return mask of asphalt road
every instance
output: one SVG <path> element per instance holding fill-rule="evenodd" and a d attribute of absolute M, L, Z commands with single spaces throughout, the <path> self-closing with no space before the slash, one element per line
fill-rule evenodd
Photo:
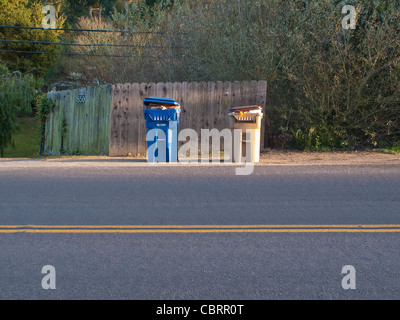
<path fill-rule="evenodd" d="M 256 166 L 253 175 L 236 177 L 234 165 L 168 165 L 156 166 L 128 160 L 111 161 L 0 161 L 0 299 L 372 299 L 400 299 L 400 230 L 372 232 L 331 232 L 338 225 L 361 226 L 400 225 L 400 165 L 260 165 Z M 341 269 L 346 265 L 353 265 L 356 270 L 356 290 L 343 290 Z M 40 271 L 47 264 L 56 268 L 56 290 L 44 290 L 41 285 L 44 275 Z M 261 231 L 204 232 L 202 226 L 220 230 L 229 226 L 257 228 Z M 115 232 L 83 232 L 84 226 L 119 226 Z M 125 226 L 157 226 L 150 232 L 123 232 Z M 322 229 L 308 232 L 301 229 L 284 229 L 305 225 L 320 225 Z M 175 226 L 174 232 L 157 232 L 164 226 Z M 190 226 L 201 228 L 202 232 L 191 232 Z M 43 232 L 43 226 L 53 227 L 49 232 Z M 66 228 L 61 232 L 54 230 L 57 226 Z M 281 227 L 286 232 L 276 232 Z"/>

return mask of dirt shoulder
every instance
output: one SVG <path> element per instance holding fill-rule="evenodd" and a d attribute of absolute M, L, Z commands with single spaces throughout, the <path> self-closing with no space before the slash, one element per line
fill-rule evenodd
<path fill-rule="evenodd" d="M 261 152 L 259 165 L 322 165 L 375 165 L 400 165 L 400 154 L 391 154 L 373 151 L 353 152 L 312 152 L 290 151 L 280 151 L 275 150 L 271 151 Z M 142 165 L 147 164 L 146 156 L 134 157 L 129 156 L 125 157 L 91 156 L 51 156 L 37 159 L 9 158 L 0 158 L 0 162 L 3 166 L 7 163 L 12 166 L 18 164 L 22 165 L 33 164 L 43 164 L 41 165 L 61 164 L 92 165 Z"/>
<path fill-rule="evenodd" d="M 375 151 L 351 152 L 308 152 L 286 151 L 270 151 L 261 153 L 260 158 L 260 163 L 271 164 L 380 164 L 378 165 L 387 164 L 400 164 L 400 154 L 389 154 Z"/>

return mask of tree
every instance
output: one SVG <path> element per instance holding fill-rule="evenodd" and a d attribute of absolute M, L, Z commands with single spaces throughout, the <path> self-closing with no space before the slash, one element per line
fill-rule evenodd
<path fill-rule="evenodd" d="M 87 17 L 94 18 L 94 9 L 98 10 L 97 14 L 97 18 L 102 19 L 102 17 L 109 18 L 113 14 L 115 10 L 121 10 L 125 8 L 125 0 L 119 0 L 115 1 L 113 0 L 63 0 L 62 11 L 66 14 L 68 25 L 75 26 L 78 21 L 80 17 Z"/>
<path fill-rule="evenodd" d="M 19 41 L 21 42 L 1 42 L 1 50 L 16 51 L 41 52 L 56 53 L 60 52 L 59 46 L 40 43 L 31 43 L 32 41 L 39 42 L 58 42 L 62 31 L 50 30 L 9 29 L 3 27 L 0 31 L 0 39 Z M 17 0 L 11 2 L 7 0 L 0 0 L 0 25 L 7 26 L 38 27 L 42 27 L 42 20 L 43 18 L 41 1 Z M 31 71 L 37 76 L 44 75 L 57 58 L 56 55 L 48 54 L 26 53 L 4 52 L 0 52 L 0 60 L 7 66 L 10 71 L 17 71 L 24 72 Z M 64 23 L 64 18 L 58 18 L 56 24 L 57 28 L 62 28 Z"/>

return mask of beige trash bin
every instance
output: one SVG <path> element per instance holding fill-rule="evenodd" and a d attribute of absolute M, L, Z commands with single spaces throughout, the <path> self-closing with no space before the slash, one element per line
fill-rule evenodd
<path fill-rule="evenodd" d="M 260 154 L 261 120 L 263 117 L 263 110 L 261 106 L 252 106 L 234 107 L 229 114 L 230 129 L 232 130 L 233 143 L 231 151 L 232 152 L 231 157 L 233 162 L 259 162 Z M 240 142 L 235 149 L 235 137 L 234 130 L 236 129 L 241 129 L 242 131 L 240 135 Z M 247 136 L 246 134 L 246 129 L 253 129 Z M 247 149 L 249 148 L 250 154 L 246 154 Z"/>

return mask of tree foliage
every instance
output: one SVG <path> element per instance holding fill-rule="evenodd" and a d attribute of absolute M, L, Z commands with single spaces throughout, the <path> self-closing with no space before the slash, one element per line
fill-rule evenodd
<path fill-rule="evenodd" d="M 15 120 L 17 116 L 21 116 L 33 113 L 32 112 L 31 104 L 36 93 L 36 88 L 42 85 L 30 74 L 22 74 L 19 72 L 14 72 L 10 73 L 4 65 L 0 64 L 0 156 L 3 156 L 5 147 L 12 143 L 12 133 L 17 128 Z"/>
<path fill-rule="evenodd" d="M 370 146 L 375 147 L 400 141 L 400 1 L 376 0 L 344 1 L 260 0 L 221 0 L 217 1 L 176 1 L 172 10 L 165 10 L 157 16 L 147 30 L 161 30 L 166 33 L 163 44 L 167 48 L 177 44 L 187 47 L 184 51 L 168 51 L 176 56 L 169 60 L 162 59 L 152 64 L 153 73 L 148 73 L 146 81 L 153 80 L 173 81 L 180 80 L 243 80 L 264 79 L 268 80 L 267 129 L 266 141 L 270 147 L 293 147 L 317 150 L 329 148 Z M 354 5 L 357 12 L 357 26 L 355 30 L 344 30 L 341 23 L 344 16 L 340 11 L 345 4 Z M 116 22 L 123 22 L 141 29 L 147 29 L 135 11 L 116 16 Z M 185 37 L 177 36 L 181 32 L 186 33 Z"/>
<path fill-rule="evenodd" d="M 124 0 L 67 0 L 63 0 L 60 10 L 66 15 L 67 21 L 70 26 L 75 26 L 79 19 L 83 17 L 88 17 L 93 18 L 89 16 L 90 9 L 100 9 L 101 7 L 100 17 L 107 19 L 111 17 L 115 10 L 120 10 L 124 9 L 125 5 Z M 97 17 L 100 15 L 97 11 Z"/>
<path fill-rule="evenodd" d="M 44 16 L 41 11 L 43 7 L 41 1 L 18 0 L 12 1 L 4 0 L 0 0 L 0 25 L 9 26 L 38 27 L 42 27 L 42 20 Z M 32 72 L 37 76 L 45 74 L 57 58 L 53 55 L 25 53 L 17 53 L 0 52 L 0 59 L 11 71 Z M 58 42 L 62 31 L 42 30 L 12 29 L 0 29 L 0 38 L 8 40 L 50 42 Z M 1 49 L 5 50 L 16 51 L 45 52 L 56 53 L 61 51 L 60 47 L 55 45 L 24 43 L 10 43 L 1 42 Z M 57 20 L 57 28 L 63 28 L 64 19 L 61 18 Z"/>
<path fill-rule="evenodd" d="M 82 43 L 104 43 L 129 45 L 125 47 L 106 47 L 74 48 L 76 52 L 127 56 L 131 58 L 94 57 L 77 59 L 64 70 L 81 74 L 82 78 L 112 83 L 123 82 L 249 80 L 264 79 L 268 81 L 266 142 L 271 147 L 294 147 L 315 150 L 344 147 L 379 146 L 400 141 L 400 0 L 313 0 L 177 0 L 173 2 L 161 0 L 149 6 L 148 0 L 136 0 L 125 13 L 124 9 L 111 16 L 112 29 L 129 30 L 130 34 L 102 35 L 81 34 L 76 40 Z M 344 16 L 341 12 L 344 4 L 356 6 L 357 26 L 355 30 L 344 30 L 341 23 Z M 103 22 L 92 20 L 92 24 L 100 26 Z M 85 25 L 88 21 L 81 20 L 80 25 Z"/>

